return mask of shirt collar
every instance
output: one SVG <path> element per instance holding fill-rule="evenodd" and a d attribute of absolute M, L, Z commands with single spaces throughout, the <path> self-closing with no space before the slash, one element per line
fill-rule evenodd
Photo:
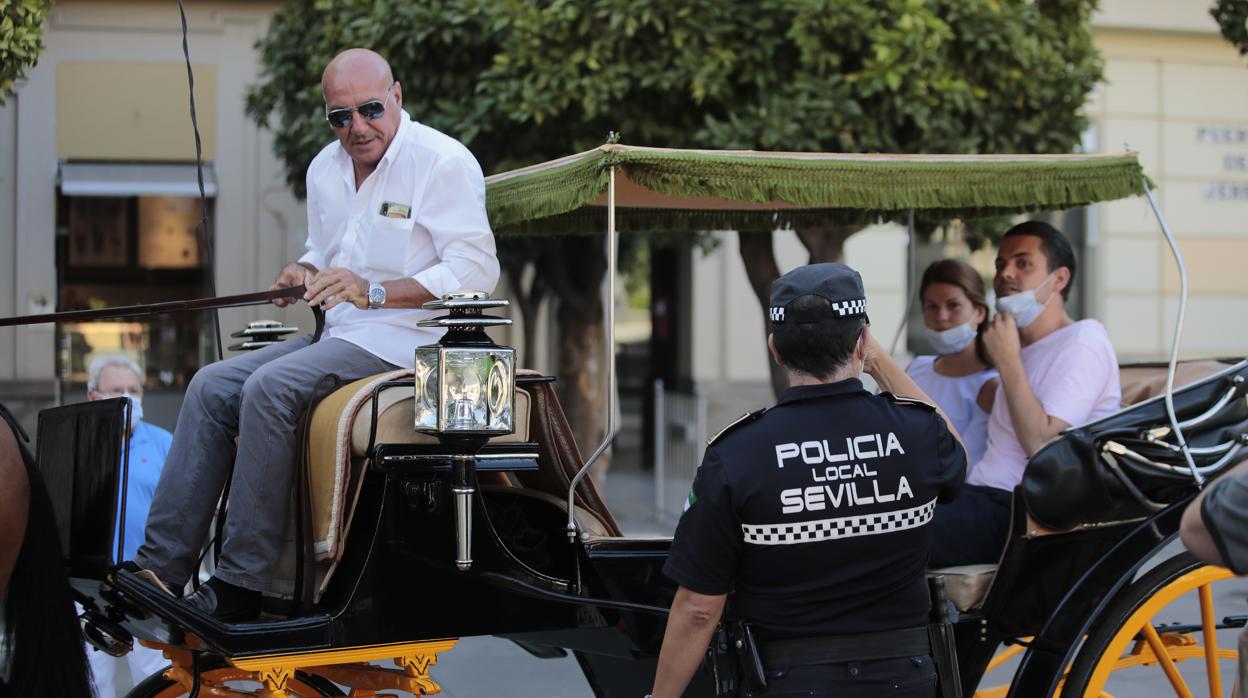
<path fill-rule="evenodd" d="M 860 379 L 856 378 L 850 378 L 838 382 L 808 385 L 795 386 L 787 388 L 781 393 L 777 405 L 781 405 L 804 400 L 860 393 L 866 392 Z"/>

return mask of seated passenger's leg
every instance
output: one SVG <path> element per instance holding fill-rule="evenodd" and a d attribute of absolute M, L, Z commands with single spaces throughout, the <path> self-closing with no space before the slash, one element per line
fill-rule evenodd
<path fill-rule="evenodd" d="M 267 589 L 280 554 L 295 470 L 297 421 L 314 397 L 327 389 L 326 376 L 335 375 L 344 383 L 396 368 L 348 341 L 330 338 L 265 365 L 244 383 L 240 415 L 241 430 L 231 489 L 222 553 L 215 576 L 235 586 L 258 591 Z"/>
<path fill-rule="evenodd" d="M 228 471 L 234 457 L 234 438 L 238 434 L 240 397 L 245 380 L 263 365 L 308 345 L 310 337 L 300 337 L 203 367 L 192 379 L 183 400 L 172 442 L 152 500 L 145 530 L 145 539 L 135 556 L 135 564 L 154 573 L 174 590 L 185 585 L 194 570 Z"/>
<path fill-rule="evenodd" d="M 952 502 L 937 505 L 931 535 L 931 550 L 929 566 L 934 568 L 973 564 L 996 564 L 1005 546 L 1009 531 L 1012 494 L 1008 491 L 977 485 L 965 485 L 960 495 Z"/>

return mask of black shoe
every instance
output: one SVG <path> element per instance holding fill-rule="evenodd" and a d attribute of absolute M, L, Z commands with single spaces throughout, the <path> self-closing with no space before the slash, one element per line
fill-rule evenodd
<path fill-rule="evenodd" d="M 237 586 L 213 577 L 184 599 L 187 604 L 200 611 L 210 615 L 221 622 L 243 622 L 257 619 L 261 610 L 261 592 Z"/>

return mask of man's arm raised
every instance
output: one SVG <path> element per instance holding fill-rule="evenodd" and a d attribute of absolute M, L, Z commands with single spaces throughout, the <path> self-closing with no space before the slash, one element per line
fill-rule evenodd
<path fill-rule="evenodd" d="M 1071 425 L 1062 420 L 1047 414 L 1043 405 L 1031 387 L 1024 369 L 1021 356 L 1021 342 L 1017 326 L 1012 316 L 1007 313 L 998 313 L 989 321 L 989 325 L 983 336 L 984 344 L 998 371 L 1016 436 L 1028 457 L 1034 454 L 1042 446 Z"/>

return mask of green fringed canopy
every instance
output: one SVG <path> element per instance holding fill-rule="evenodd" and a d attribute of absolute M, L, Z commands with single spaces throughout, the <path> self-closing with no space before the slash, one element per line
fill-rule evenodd
<path fill-rule="evenodd" d="M 1143 172 L 1135 153 L 1072 155 L 890 155 L 697 150 L 679 150 L 607 144 L 586 152 L 487 177 L 487 210 L 497 232 L 553 234 L 600 232 L 605 228 L 606 195 L 611 168 L 616 168 L 617 224 L 621 230 L 652 231 L 777 228 L 837 224 L 892 216 L 913 208 L 924 219 L 971 218 L 1045 210 L 1060 210 L 1144 193 Z"/>

